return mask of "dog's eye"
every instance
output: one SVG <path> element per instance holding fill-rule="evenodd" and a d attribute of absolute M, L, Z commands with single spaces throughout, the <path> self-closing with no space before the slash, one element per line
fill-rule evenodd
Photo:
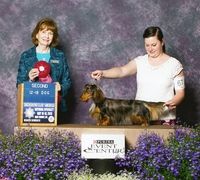
<path fill-rule="evenodd" d="M 91 86 L 92 89 L 96 89 L 98 87 L 94 84 L 92 85 Z"/>
<path fill-rule="evenodd" d="M 85 89 L 90 89 L 90 85 L 88 84 L 86 84 L 85 87 Z"/>

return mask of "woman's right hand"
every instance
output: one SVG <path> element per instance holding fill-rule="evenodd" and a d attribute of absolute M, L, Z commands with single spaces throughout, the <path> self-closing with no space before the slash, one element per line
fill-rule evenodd
<path fill-rule="evenodd" d="M 40 71 L 36 68 L 34 68 L 30 70 L 29 74 L 29 78 L 32 82 L 37 76 L 38 78 L 39 72 Z"/>
<path fill-rule="evenodd" d="M 96 80 L 100 80 L 103 76 L 103 71 L 101 70 L 96 70 L 91 73 L 91 77 Z"/>

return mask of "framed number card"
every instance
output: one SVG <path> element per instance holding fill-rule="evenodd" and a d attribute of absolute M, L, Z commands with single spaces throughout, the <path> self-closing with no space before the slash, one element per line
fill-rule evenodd
<path fill-rule="evenodd" d="M 18 88 L 18 118 L 17 123 L 18 121 L 18 126 L 57 126 L 57 93 L 56 84 L 54 83 L 49 83 L 29 82 L 25 82 L 24 84 L 20 84 Z"/>

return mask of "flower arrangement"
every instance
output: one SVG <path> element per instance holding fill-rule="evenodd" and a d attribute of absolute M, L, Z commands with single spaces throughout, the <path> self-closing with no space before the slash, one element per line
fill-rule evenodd
<path fill-rule="evenodd" d="M 124 159 L 116 159 L 116 165 L 120 167 L 125 169 L 130 170 L 140 179 L 175 179 L 179 179 L 196 180 L 200 178 L 200 127 L 194 129 L 182 128 L 176 129 L 174 133 L 170 134 L 169 138 L 165 141 L 158 135 L 154 133 L 148 133 L 140 135 L 137 142 L 137 145 L 133 148 L 129 148 Z"/>
<path fill-rule="evenodd" d="M 86 160 L 82 159 L 80 153 L 80 142 L 78 138 L 73 133 L 69 132 L 63 132 L 49 131 L 44 135 L 42 136 L 33 132 L 32 130 L 24 131 L 26 130 L 20 130 L 13 136 L 6 136 L 0 135 L 0 179 L 18 179 L 22 180 L 33 179 L 67 179 L 68 175 L 74 172 L 78 171 L 86 165 Z"/>
<path fill-rule="evenodd" d="M 120 171 L 119 173 L 115 174 L 107 172 L 108 173 L 100 174 L 93 174 L 91 169 L 90 169 L 87 167 L 83 169 L 78 172 L 75 172 L 71 174 L 68 178 L 68 180 L 137 180 L 137 177 L 133 176 L 134 175 L 130 172 L 126 171 Z"/>
<path fill-rule="evenodd" d="M 104 174 L 93 174 L 92 171 L 87 164 L 86 160 L 81 158 L 80 141 L 78 137 L 71 132 L 59 132 L 54 130 L 50 131 L 43 135 L 35 133 L 31 130 L 19 130 L 15 135 L 7 136 L 0 134 L 0 179 L 9 180 L 47 179 L 50 180 L 62 179 L 75 180 L 112 180 L 125 180 L 148 179 L 171 179 L 179 179 L 196 180 L 200 178 L 200 127 L 195 129 L 183 128 L 176 129 L 174 133 L 170 134 L 169 138 L 165 140 L 155 133 L 147 133 L 139 136 L 136 146 L 127 150 L 126 155 L 124 159 L 116 159 L 116 165 L 123 169 L 123 170 L 116 174 L 112 174 L 108 172 Z"/>

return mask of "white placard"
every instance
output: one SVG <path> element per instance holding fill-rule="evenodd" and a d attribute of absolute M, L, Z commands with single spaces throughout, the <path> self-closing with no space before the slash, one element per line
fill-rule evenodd
<path fill-rule="evenodd" d="M 91 159 L 115 159 L 116 157 L 123 158 L 124 158 L 125 154 L 125 135 L 123 134 L 82 134 L 81 139 L 81 156 L 82 158 Z"/>

